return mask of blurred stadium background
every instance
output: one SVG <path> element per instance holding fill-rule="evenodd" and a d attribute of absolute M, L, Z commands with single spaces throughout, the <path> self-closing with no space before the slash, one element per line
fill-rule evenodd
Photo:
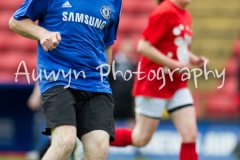
<path fill-rule="evenodd" d="M 226 71 L 225 82 L 223 89 L 216 89 L 222 81 L 211 76 L 207 81 L 204 76 L 198 77 L 198 88 L 194 87 L 193 79 L 189 83 L 194 99 L 197 112 L 199 132 L 198 141 L 198 151 L 201 160 L 232 160 L 237 158 L 234 152 L 239 141 L 240 129 L 239 84 L 240 73 L 238 69 L 240 65 L 240 0 L 193 0 L 189 7 L 192 14 L 193 20 L 194 40 L 192 48 L 193 53 L 206 56 L 210 59 L 209 70 L 218 70 L 220 73 L 225 67 Z M 0 0 L 0 160 L 24 160 L 26 152 L 32 150 L 34 138 L 33 137 L 33 113 L 27 106 L 26 102 L 33 89 L 34 82 L 28 83 L 25 76 L 19 76 L 18 82 L 15 82 L 15 74 L 19 64 L 23 59 L 26 63 L 31 76 L 33 71 L 36 67 L 36 52 L 37 42 L 21 37 L 8 29 L 8 20 L 23 0 Z M 164 119 L 149 145 L 140 149 L 129 147 L 118 149 L 111 147 L 108 159 L 165 159 L 163 160 L 177 159 L 178 152 L 180 147 L 180 138 L 178 134 L 166 114 Z M 122 40 L 126 38 L 131 38 L 136 46 L 138 40 L 141 36 L 141 31 L 147 22 L 148 16 L 151 11 L 155 6 L 153 0 L 123 0 L 123 8 L 119 27 L 118 38 L 114 46 L 114 52 L 117 51 Z M 124 120 L 116 120 L 117 126 L 126 126 L 127 122 Z M 134 52 L 136 57 L 140 56 Z M 22 67 L 20 71 L 24 71 Z"/>

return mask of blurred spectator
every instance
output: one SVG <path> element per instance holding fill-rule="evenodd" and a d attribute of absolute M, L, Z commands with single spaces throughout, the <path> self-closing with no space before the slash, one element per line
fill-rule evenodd
<path fill-rule="evenodd" d="M 240 62 L 239 64 L 240 60 L 240 32 L 239 35 L 237 39 L 236 39 L 234 44 L 233 47 L 233 54 L 234 58 L 237 58 L 238 59 L 238 63 L 237 76 L 238 88 L 237 86 L 238 90 L 238 94 L 239 92 L 238 97 L 238 103 L 239 103 L 238 105 L 240 106 Z"/>
<path fill-rule="evenodd" d="M 240 114 L 240 32 L 238 36 L 238 37 L 235 41 L 233 47 L 233 54 L 234 58 L 238 59 L 237 76 L 236 74 L 237 82 L 238 87 L 237 85 L 238 97 L 238 102 L 239 116 Z M 240 159 L 240 134 L 239 136 L 239 141 L 234 151 L 235 155 L 239 158 L 237 159 Z"/>
<path fill-rule="evenodd" d="M 124 74 L 118 73 L 116 75 L 116 79 L 114 79 L 113 75 L 113 71 L 112 69 L 112 73 L 109 77 L 110 84 L 113 92 L 114 98 L 115 103 L 114 114 L 115 119 L 130 119 L 134 118 L 133 102 L 133 98 L 131 94 L 131 92 L 133 84 L 134 76 L 129 80 L 128 81 L 124 80 L 123 76 L 127 70 L 129 70 L 133 73 L 136 69 L 136 57 L 134 53 L 135 53 L 134 44 L 133 40 L 129 38 L 126 38 L 121 41 L 118 51 L 114 54 L 113 60 L 115 61 L 115 72 L 120 71 Z M 126 73 L 126 77 L 125 79 L 128 79 L 130 75 L 129 73 Z"/>
<path fill-rule="evenodd" d="M 33 151 L 28 152 L 27 155 L 27 159 L 30 160 L 40 160 L 43 156 L 49 146 L 50 140 L 49 142 L 49 137 L 44 135 L 41 133 L 45 128 L 45 124 L 41 113 L 40 104 L 40 100 L 41 100 L 39 88 L 38 83 L 36 83 L 34 87 L 34 89 L 27 102 L 30 109 L 35 112 L 34 115 L 34 147 Z"/>
<path fill-rule="evenodd" d="M 240 115 L 240 31 L 239 34 L 233 45 L 233 50 L 232 48 L 233 55 L 233 59 L 237 59 L 237 73 L 236 78 L 238 87 L 237 85 L 238 96 L 238 100 L 239 112 Z"/>

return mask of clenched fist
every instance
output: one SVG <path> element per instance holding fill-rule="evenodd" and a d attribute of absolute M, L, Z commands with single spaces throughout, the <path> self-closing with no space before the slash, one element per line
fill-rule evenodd
<path fill-rule="evenodd" d="M 61 40 L 61 36 L 59 32 L 53 32 L 47 31 L 43 33 L 40 38 L 40 43 L 42 47 L 45 51 L 49 51 L 55 49 L 57 47 Z"/>

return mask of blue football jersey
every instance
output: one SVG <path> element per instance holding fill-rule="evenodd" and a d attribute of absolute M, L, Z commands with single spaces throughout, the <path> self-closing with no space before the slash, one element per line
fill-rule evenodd
<path fill-rule="evenodd" d="M 38 55 L 37 66 L 39 82 L 41 94 L 45 91 L 53 86 L 59 85 L 85 91 L 99 92 L 112 93 L 107 76 L 105 76 L 101 79 L 101 70 L 99 67 L 103 64 L 107 64 L 107 58 L 105 46 L 113 45 L 116 36 L 122 4 L 122 0 L 44 0 L 26 0 L 16 11 L 13 16 L 17 20 L 21 20 L 25 18 L 29 18 L 33 21 L 38 21 L 38 25 L 52 32 L 60 32 L 61 36 L 61 41 L 55 50 L 45 52 L 38 41 Z M 107 73 L 109 67 L 103 67 L 103 73 Z"/>

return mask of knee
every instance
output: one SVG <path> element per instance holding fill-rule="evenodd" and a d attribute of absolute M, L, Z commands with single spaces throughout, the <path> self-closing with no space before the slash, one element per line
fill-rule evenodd
<path fill-rule="evenodd" d="M 147 145 L 151 139 L 152 136 L 147 134 L 143 135 L 139 134 L 135 135 L 134 134 L 132 139 L 133 141 L 133 145 L 137 147 L 142 147 Z"/>
<path fill-rule="evenodd" d="M 193 129 L 188 129 L 184 131 L 181 133 L 183 143 L 184 142 L 195 142 L 197 138 L 197 129 L 191 128 Z"/>
<path fill-rule="evenodd" d="M 100 153 L 99 154 L 100 157 L 107 157 L 109 150 L 109 144 L 107 143 L 102 143 L 101 145 L 97 146 L 98 148 L 96 149 L 98 149 Z"/>
<path fill-rule="evenodd" d="M 55 148 L 57 148 L 61 150 L 62 152 L 70 154 L 68 153 L 71 153 L 73 151 L 76 143 L 76 137 L 71 136 L 67 136 L 65 137 L 61 138 L 63 139 L 57 140 L 59 141 L 55 143 Z"/>
<path fill-rule="evenodd" d="M 86 157 L 93 157 L 91 158 L 89 159 L 96 159 L 94 158 L 101 159 L 105 159 L 107 157 L 109 150 L 109 145 L 108 141 L 104 142 L 106 141 L 98 141 L 96 142 L 90 146 L 90 144 L 88 147 L 84 146 L 84 150 Z M 92 153 L 95 153 L 93 156 Z"/>

